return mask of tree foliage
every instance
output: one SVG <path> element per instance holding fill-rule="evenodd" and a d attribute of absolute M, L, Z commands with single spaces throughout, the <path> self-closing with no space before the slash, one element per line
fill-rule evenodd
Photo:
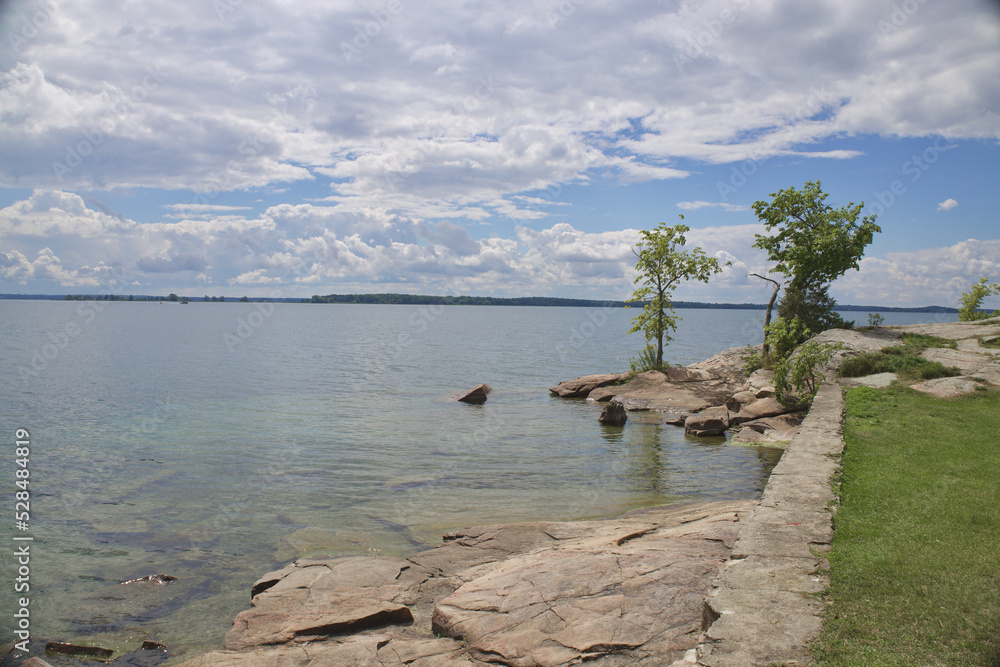
<path fill-rule="evenodd" d="M 864 203 L 856 205 L 852 202 L 842 208 L 834 208 L 824 203 L 828 195 L 822 191 L 820 181 L 806 183 L 801 191 L 793 187 L 772 194 L 772 201 L 758 201 L 752 205 L 756 215 L 764 224 L 766 231 L 775 233 L 770 236 L 756 235 L 754 246 L 768 252 L 769 259 L 778 263 L 773 270 L 783 274 L 789 279 L 789 287 L 803 289 L 826 284 L 841 276 L 849 269 L 857 269 L 866 247 L 872 242 L 874 234 L 881 231 L 872 214 L 857 221 Z"/>
<path fill-rule="evenodd" d="M 858 269 L 866 248 L 880 229 L 873 214 L 859 219 L 863 205 L 852 203 L 837 209 L 826 204 L 827 194 L 823 192 L 820 181 L 809 181 L 800 190 L 793 187 L 771 194 L 771 201 L 758 201 L 753 204 L 754 211 L 770 235 L 756 235 L 754 246 L 767 252 L 769 260 L 777 263 L 772 270 L 785 276 L 786 288 L 778 309 L 778 321 L 767 328 L 782 330 L 782 350 L 769 349 L 768 362 L 785 360 L 795 346 L 805 341 L 812 333 L 834 328 L 851 327 L 834 310 L 836 303 L 828 294 L 829 284 L 850 269 Z M 770 349 L 772 334 L 767 332 L 766 337 Z"/>
<path fill-rule="evenodd" d="M 636 268 L 638 275 L 633 283 L 639 286 L 634 291 L 628 302 L 646 302 L 641 313 L 631 320 L 633 325 L 629 333 L 642 331 L 649 342 L 656 340 L 655 364 L 658 369 L 663 363 L 663 342 L 672 340 L 668 333 L 676 329 L 678 319 L 675 315 L 671 297 L 673 290 L 681 281 L 692 280 L 707 282 L 712 275 L 722 270 L 717 259 L 706 255 L 700 247 L 688 251 L 680 250 L 686 243 L 685 234 L 691 229 L 683 224 L 668 226 L 662 221 L 656 229 L 640 231 L 641 239 L 633 250 L 637 260 Z"/>
<path fill-rule="evenodd" d="M 973 283 L 968 292 L 963 293 L 960 298 L 961 306 L 959 310 L 959 321 L 974 321 L 991 317 L 1000 316 L 1000 309 L 991 313 L 981 309 L 982 300 L 993 294 L 1000 295 L 1000 284 L 994 283 L 990 285 L 988 277 L 982 277 L 978 283 Z"/>

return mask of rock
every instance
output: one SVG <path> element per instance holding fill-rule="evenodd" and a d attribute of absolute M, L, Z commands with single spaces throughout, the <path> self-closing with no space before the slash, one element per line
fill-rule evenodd
<path fill-rule="evenodd" d="M 795 407 L 786 406 L 781 403 L 774 397 L 761 399 L 747 405 L 738 413 L 730 417 L 730 423 L 734 425 L 768 417 L 772 417 L 797 411 Z"/>
<path fill-rule="evenodd" d="M 163 644 L 158 642 L 148 640 L 144 640 L 142 643 L 140 648 L 143 650 L 162 651 L 166 651 L 167 647 Z"/>
<path fill-rule="evenodd" d="M 662 423 L 664 424 L 678 426 L 684 426 L 687 418 L 691 415 L 688 413 L 672 413 L 663 419 Z"/>
<path fill-rule="evenodd" d="M 798 412 L 778 416 L 759 419 L 743 423 L 738 432 L 733 435 L 731 442 L 755 443 L 790 442 L 797 434 L 805 413 Z"/>
<path fill-rule="evenodd" d="M 754 392 L 754 396 L 756 399 L 760 399 L 772 397 L 776 396 L 776 389 L 772 386 L 768 386 L 766 387 L 762 387 L 758 389 Z"/>
<path fill-rule="evenodd" d="M 884 388 L 889 386 L 898 379 L 895 373 L 888 372 L 886 373 L 881 373 L 855 378 L 844 378 L 839 381 L 843 386 L 865 386 L 875 388 Z"/>
<path fill-rule="evenodd" d="M 623 426 L 627 420 L 627 415 L 626 410 L 622 403 L 612 400 L 603 410 L 598 421 L 602 424 L 612 426 Z"/>
<path fill-rule="evenodd" d="M 542 665 L 575 664 L 617 655 L 617 664 L 665 664 L 682 657 L 694 644 L 701 621 L 701 603 L 709 573 L 719 568 L 712 558 L 724 558 L 725 549 L 714 554 L 688 541 L 710 524 L 688 531 L 684 526 L 668 529 L 639 524 L 624 530 L 593 524 L 593 533 L 583 538 L 518 556 L 468 582 L 437 604 L 433 618 L 433 632 L 466 641 L 471 659 L 511 665 Z M 738 525 L 720 517 L 702 519 L 723 530 L 723 542 L 735 535 Z"/>
<path fill-rule="evenodd" d="M 912 385 L 912 389 L 943 398 L 958 396 L 976 391 L 981 385 L 968 377 L 962 376 L 958 377 L 939 378 Z"/>
<path fill-rule="evenodd" d="M 103 660 L 105 661 L 110 660 L 114 653 L 114 650 L 99 647 L 76 645 L 68 643 L 50 641 L 46 643 L 45 649 L 47 654 L 65 655 L 78 658 Z"/>
<path fill-rule="evenodd" d="M 163 585 L 170 582 L 177 581 L 177 577 L 169 575 L 150 575 L 136 579 L 126 581 L 122 582 L 122 585 L 127 585 L 141 583 L 151 583 L 157 585 Z"/>
<path fill-rule="evenodd" d="M 540 522 L 475 527 L 447 533 L 442 545 L 406 559 L 371 556 L 298 561 L 257 581 L 251 608 L 239 614 L 226 639 L 227 648 L 182 663 L 183 667 L 282 667 L 308 664 L 431 667 L 471 667 L 487 662 L 514 665 L 575 664 L 592 660 L 609 665 L 667 665 L 695 647 L 702 618 L 702 599 L 737 538 L 738 529 L 755 504 L 752 500 L 651 508 L 606 521 Z"/>
<path fill-rule="evenodd" d="M 992 358 L 983 354 L 946 348 L 928 348 L 921 353 L 921 357 L 929 361 L 941 363 L 945 367 L 956 367 L 963 373 L 975 373 L 985 366 L 992 362 Z"/>
<path fill-rule="evenodd" d="M 21 663 L 21 667 L 53 667 L 50 663 L 40 658 L 36 657 L 32 657 L 27 659 Z"/>
<path fill-rule="evenodd" d="M 773 371 L 762 369 L 755 371 L 748 377 L 743 386 L 743 390 L 756 392 L 765 388 L 773 390 Z"/>
<path fill-rule="evenodd" d="M 709 408 L 697 414 L 691 415 L 685 420 L 685 433 L 701 437 L 720 435 L 729 427 L 730 423 L 728 410 L 723 406 Z"/>
<path fill-rule="evenodd" d="M 755 392 L 745 390 L 736 393 L 726 401 L 725 405 L 728 410 L 733 413 L 737 413 L 747 404 L 752 402 L 758 398 L 755 394 Z"/>
<path fill-rule="evenodd" d="M 549 391 L 564 398 L 574 398 L 587 397 L 593 390 L 607 385 L 626 381 L 629 377 L 630 373 L 620 373 L 616 374 L 600 374 L 584 376 L 573 380 L 560 382 L 556 387 L 551 387 Z"/>
<path fill-rule="evenodd" d="M 1000 335 L 991 335 L 987 336 L 980 337 L 980 342 L 984 344 L 993 344 L 1000 343 Z"/>
<path fill-rule="evenodd" d="M 473 404 L 481 404 L 486 402 L 488 394 L 493 390 L 487 384 L 479 384 L 471 390 L 457 399 L 458 401 Z"/>
<path fill-rule="evenodd" d="M 983 367 L 976 373 L 972 375 L 973 379 L 981 380 L 994 385 L 1000 385 L 1000 363 L 993 363 Z"/>

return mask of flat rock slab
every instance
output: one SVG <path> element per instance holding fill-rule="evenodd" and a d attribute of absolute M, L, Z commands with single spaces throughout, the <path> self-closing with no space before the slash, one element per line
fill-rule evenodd
<path fill-rule="evenodd" d="M 854 378 L 844 378 L 840 383 L 845 386 L 865 386 L 873 388 L 886 388 L 896 381 L 898 377 L 896 373 L 887 372 Z"/>
<path fill-rule="evenodd" d="M 929 361 L 941 363 L 944 367 L 954 367 L 965 373 L 973 373 L 992 362 L 992 356 L 974 352 L 941 348 L 928 348 L 921 353 L 921 357 Z"/>
<path fill-rule="evenodd" d="M 609 384 L 623 382 L 629 378 L 629 373 L 620 373 L 618 374 L 601 374 L 589 375 L 567 381 L 560 382 L 557 386 L 550 388 L 549 391 L 561 397 L 568 398 L 578 398 L 587 397 L 593 390 Z"/>
<path fill-rule="evenodd" d="M 939 378 L 912 385 L 912 389 L 933 395 L 941 398 L 945 398 L 958 396 L 976 391 L 981 385 L 977 382 L 967 377 L 955 377 Z"/>
<path fill-rule="evenodd" d="M 600 521 L 540 522 L 475 527 L 446 534 L 444 544 L 406 559 L 369 556 L 297 561 L 256 581 L 251 608 L 238 615 L 227 637 L 227 648 L 181 663 L 186 667 L 282 667 L 304 665 L 356 665 L 450 667 L 493 664 L 520 665 L 556 665 L 589 662 L 606 667 L 670 664 L 695 648 L 701 624 L 704 597 L 737 540 L 738 530 L 755 505 L 751 500 L 654 508 Z"/>

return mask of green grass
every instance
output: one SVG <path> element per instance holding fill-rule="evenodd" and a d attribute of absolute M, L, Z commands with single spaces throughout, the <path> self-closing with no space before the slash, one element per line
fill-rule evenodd
<path fill-rule="evenodd" d="M 846 359 L 839 370 L 839 377 L 861 377 L 878 373 L 892 372 L 897 374 L 902 382 L 914 382 L 942 377 L 960 375 L 959 369 L 945 367 L 937 362 L 932 362 L 920 357 L 921 352 L 929 347 L 942 347 L 956 349 L 957 345 L 955 341 L 922 334 L 903 334 L 903 344 L 885 348 L 878 352 L 868 352 Z"/>
<path fill-rule="evenodd" d="M 836 516 L 834 545 L 830 554 L 831 582 L 822 638 L 811 648 L 819 666 L 1000 665 L 1000 442 L 1000 392 L 992 390 L 945 401 L 903 388 L 879 391 L 863 387 L 848 392 L 840 508 Z"/>

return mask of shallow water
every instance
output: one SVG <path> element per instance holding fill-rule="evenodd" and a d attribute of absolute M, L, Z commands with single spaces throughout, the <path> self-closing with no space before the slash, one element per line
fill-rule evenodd
<path fill-rule="evenodd" d="M 435 544 L 448 529 L 480 523 L 609 516 L 640 506 L 682 501 L 757 497 L 780 452 L 727 445 L 725 438 L 689 439 L 680 429 L 632 420 L 623 428 L 600 427 L 596 405 L 552 397 L 546 389 L 559 381 L 594 372 L 624 370 L 644 341 L 626 334 L 633 311 L 618 309 L 318 305 L 308 304 L 187 304 L 0 301 L 0 429 L 10 445 L 19 426 L 31 431 L 31 526 L 31 599 L 33 637 L 95 644 L 128 651 L 147 638 L 167 644 L 178 659 L 220 646 L 234 615 L 248 606 L 250 586 L 259 576 L 299 556 L 369 554 L 408 555 Z M 690 364 L 725 348 L 759 342 L 762 312 L 682 309 L 683 321 L 665 355 L 672 363 Z M 456 403 L 452 397 L 483 381 L 495 390 L 482 407 Z M 1 642 L 11 639 L 12 595 L 3 595 Z M 14 567 L 5 546 L 2 586 L 13 589 Z M 14 455 L 4 465 L 3 492 L 13 493 Z M 127 581 L 154 574 L 176 576 L 168 585 Z M 889 314 L 888 322 L 929 321 L 933 317 Z"/>

